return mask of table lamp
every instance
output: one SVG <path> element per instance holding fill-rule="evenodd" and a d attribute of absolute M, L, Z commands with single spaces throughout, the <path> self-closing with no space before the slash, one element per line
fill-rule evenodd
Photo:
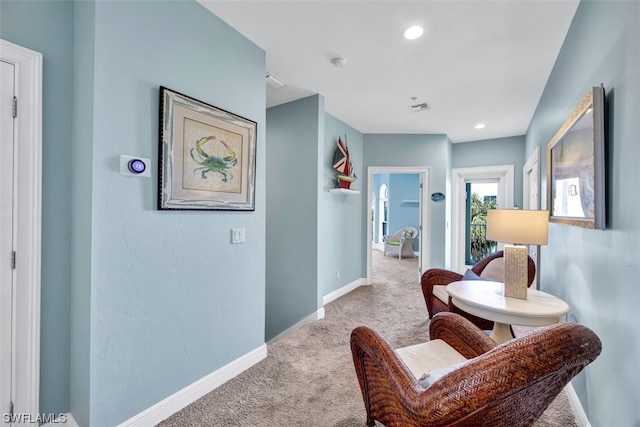
<path fill-rule="evenodd" d="M 528 277 L 528 249 L 525 245 L 546 245 L 548 240 L 548 211 L 534 210 L 504 209 L 495 209 L 487 211 L 487 227 L 486 236 L 487 240 L 505 243 L 504 252 L 505 274 L 504 281 L 505 285 L 504 296 L 509 297 L 527 299 Z"/>

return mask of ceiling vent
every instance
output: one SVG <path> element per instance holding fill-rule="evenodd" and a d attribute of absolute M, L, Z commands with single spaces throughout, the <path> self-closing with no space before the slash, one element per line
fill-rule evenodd
<path fill-rule="evenodd" d="M 429 105 L 426 103 L 419 103 L 421 104 L 416 104 L 411 106 L 411 111 L 416 112 L 417 112 L 429 109 Z"/>

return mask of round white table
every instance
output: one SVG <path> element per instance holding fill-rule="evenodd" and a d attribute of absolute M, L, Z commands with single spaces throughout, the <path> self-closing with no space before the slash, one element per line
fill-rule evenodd
<path fill-rule="evenodd" d="M 569 311 L 569 305 L 561 299 L 547 293 L 528 288 L 526 300 L 504 296 L 504 284 L 499 282 L 480 281 L 457 281 L 446 286 L 446 290 L 451 297 L 454 304 L 462 310 L 471 314 L 494 322 L 494 327 L 490 335 L 492 339 L 498 343 L 503 343 L 513 338 L 509 325 L 536 326 L 543 326 L 556 323 Z"/>

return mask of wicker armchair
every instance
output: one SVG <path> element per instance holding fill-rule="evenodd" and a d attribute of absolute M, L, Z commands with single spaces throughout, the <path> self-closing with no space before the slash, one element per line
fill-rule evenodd
<path fill-rule="evenodd" d="M 421 286 L 427 309 L 430 319 L 436 314 L 443 311 L 449 311 L 457 313 L 465 317 L 481 329 L 485 330 L 489 330 L 493 328 L 493 322 L 470 314 L 461 310 L 454 305 L 444 289 L 445 286 L 453 282 L 462 280 L 463 275 L 457 273 L 449 270 L 437 268 L 432 268 L 424 272 L 421 279 Z M 503 251 L 498 251 L 484 258 L 471 268 L 474 273 L 489 280 L 504 282 L 504 276 Z M 529 256 L 528 263 L 528 286 L 531 286 L 535 277 L 536 269 L 534 261 Z M 478 285 L 481 286 L 482 282 L 478 280 Z"/>
<path fill-rule="evenodd" d="M 355 369 L 364 401 L 368 426 L 373 426 L 376 420 L 388 427 L 433 426 L 530 426 L 535 422 L 570 380 L 601 353 L 601 341 L 590 329 L 575 323 L 559 323 L 538 329 L 500 345 L 496 344 L 466 319 L 453 313 L 440 313 L 431 320 L 430 329 L 431 341 L 441 340 L 469 360 L 461 367 L 443 376 L 426 389 L 419 384 L 417 376 L 399 356 L 400 348 L 396 352 L 385 339 L 372 329 L 362 326 L 354 329 L 351 335 L 351 348 Z"/>
<path fill-rule="evenodd" d="M 418 237 L 418 230 L 414 227 L 407 226 L 402 228 L 395 233 L 390 235 L 384 235 L 383 240 L 384 246 L 383 255 L 385 256 L 388 254 L 397 255 L 400 260 L 403 256 L 412 258 L 415 256 L 413 250 L 413 243 Z"/>

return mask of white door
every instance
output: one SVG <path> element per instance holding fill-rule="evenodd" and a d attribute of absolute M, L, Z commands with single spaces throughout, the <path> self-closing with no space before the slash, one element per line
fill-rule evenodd
<path fill-rule="evenodd" d="M 12 324 L 13 314 L 12 293 L 14 277 L 13 278 L 12 254 L 14 242 L 13 235 L 13 208 L 14 144 L 13 113 L 14 83 L 15 65 L 0 60 L 0 412 L 9 414 L 12 397 Z"/>
<path fill-rule="evenodd" d="M 10 419 L 15 421 L 22 414 L 37 415 L 39 406 L 40 317 L 41 197 L 42 101 L 42 54 L 0 39 L 0 412 L 4 420 Z M 9 416 L 13 408 L 14 417 Z M 18 100 L 14 107 L 14 97 Z"/>

